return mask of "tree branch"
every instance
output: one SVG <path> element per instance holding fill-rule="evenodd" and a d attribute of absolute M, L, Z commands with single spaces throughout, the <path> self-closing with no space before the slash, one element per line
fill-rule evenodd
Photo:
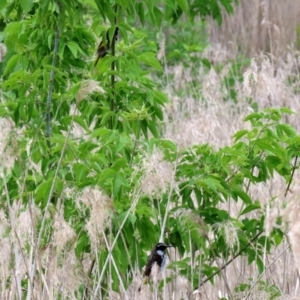
<path fill-rule="evenodd" d="M 238 257 L 256 240 L 263 232 L 263 230 L 262 230 L 256 234 L 241 250 L 228 261 L 215 272 L 200 283 L 198 289 L 202 286 L 208 281 L 213 278 L 213 277 L 219 273 L 224 269 Z"/>

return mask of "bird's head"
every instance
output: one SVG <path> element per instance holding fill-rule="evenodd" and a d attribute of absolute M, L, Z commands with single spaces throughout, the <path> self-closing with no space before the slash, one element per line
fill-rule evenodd
<path fill-rule="evenodd" d="M 158 254 L 159 252 L 158 252 L 159 250 L 162 254 L 163 253 L 165 252 L 167 248 L 172 247 L 174 246 L 170 245 L 167 245 L 164 243 L 158 243 L 155 245 L 154 252 L 155 250 Z"/>

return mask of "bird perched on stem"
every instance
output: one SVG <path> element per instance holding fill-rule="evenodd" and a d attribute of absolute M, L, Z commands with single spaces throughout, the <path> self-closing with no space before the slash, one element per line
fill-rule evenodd
<path fill-rule="evenodd" d="M 160 272 L 165 268 L 166 262 L 166 253 L 167 248 L 172 247 L 174 246 L 170 245 L 166 245 L 165 243 L 157 243 L 154 247 L 148 259 L 145 270 L 143 274 L 144 280 L 138 290 L 140 292 L 143 283 L 147 283 L 149 279 L 149 278 L 154 276 L 154 268 L 156 272 Z"/>
<path fill-rule="evenodd" d="M 110 50 L 112 45 L 111 44 L 109 33 L 109 30 L 107 30 L 105 39 L 102 40 L 98 46 L 97 51 L 97 58 L 95 62 L 94 66 L 96 66 L 99 60 L 107 55 L 109 50 Z M 119 28 L 117 27 L 116 26 L 113 37 L 114 42 L 116 42 L 118 38 L 118 36 Z"/>

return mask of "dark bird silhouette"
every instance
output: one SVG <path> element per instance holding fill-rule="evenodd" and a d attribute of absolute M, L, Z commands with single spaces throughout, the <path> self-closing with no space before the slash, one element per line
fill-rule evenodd
<path fill-rule="evenodd" d="M 102 40 L 99 45 L 97 49 L 97 58 L 95 62 L 94 66 L 96 66 L 99 60 L 100 59 L 104 57 L 108 54 L 110 49 L 111 49 L 111 43 L 109 35 L 109 30 L 107 30 L 106 35 L 106 36 L 105 40 Z M 116 26 L 114 33 L 113 38 L 115 42 L 117 41 L 118 37 L 119 28 L 117 27 Z"/>
<path fill-rule="evenodd" d="M 148 281 L 151 276 L 152 271 L 154 267 L 158 268 L 158 272 L 162 271 L 165 267 L 166 261 L 166 253 L 167 248 L 172 247 L 174 246 L 170 245 L 167 245 L 163 243 L 159 243 L 154 246 L 154 247 L 148 259 L 145 270 L 143 274 L 145 284 Z M 140 292 L 143 283 L 142 283 L 138 291 Z"/>

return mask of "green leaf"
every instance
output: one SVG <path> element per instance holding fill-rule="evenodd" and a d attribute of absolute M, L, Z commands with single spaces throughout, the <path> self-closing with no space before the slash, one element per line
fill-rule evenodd
<path fill-rule="evenodd" d="M 241 283 L 237 285 L 234 289 L 235 292 L 244 292 L 250 290 L 251 286 L 250 284 Z"/>
<path fill-rule="evenodd" d="M 54 191 L 56 195 L 56 196 L 60 196 L 62 191 L 63 191 L 64 185 L 64 183 L 58 176 L 55 181 L 55 184 Z"/>
<path fill-rule="evenodd" d="M 86 179 L 88 175 L 90 170 L 88 165 L 81 163 L 75 163 L 73 166 L 75 178 L 77 183 L 81 183 L 82 182 Z"/>
<path fill-rule="evenodd" d="M 122 186 L 129 186 L 127 181 L 123 174 L 119 172 L 118 172 L 114 178 L 113 183 L 113 194 L 114 198 L 117 198 L 120 190 Z"/>
<path fill-rule="evenodd" d="M 156 102 L 157 103 L 161 104 L 165 104 L 165 103 L 169 102 L 169 101 L 166 95 L 164 95 L 166 94 L 160 91 L 154 90 L 153 89 L 153 94 L 155 98 Z"/>
<path fill-rule="evenodd" d="M 243 215 L 250 212 L 254 210 L 260 209 L 261 207 L 260 203 L 258 202 L 256 202 L 256 203 L 248 205 L 242 212 L 241 215 Z"/>
<path fill-rule="evenodd" d="M 116 150 L 115 148 L 116 153 L 118 153 L 122 151 L 125 147 L 130 147 L 131 145 L 131 140 L 127 135 L 123 134 L 121 134 L 118 139 L 116 143 Z"/>
<path fill-rule="evenodd" d="M 144 5 L 141 1 L 140 3 L 135 4 L 137 5 L 137 12 L 139 16 L 141 22 L 144 27 L 145 17 L 145 12 Z"/>
<path fill-rule="evenodd" d="M 259 255 L 256 255 L 256 263 L 258 267 L 259 273 L 262 274 L 264 272 L 265 268 L 264 264 L 262 260 Z"/>
<path fill-rule="evenodd" d="M 228 0 L 220 0 L 221 3 L 225 8 L 227 12 L 227 13 L 231 14 L 233 13 L 233 9 L 232 2 Z"/>
<path fill-rule="evenodd" d="M 252 204 L 252 201 L 248 194 L 241 190 L 234 190 L 234 192 L 244 203 L 248 205 Z"/>
<path fill-rule="evenodd" d="M 210 178 L 206 178 L 203 180 L 203 184 L 204 183 L 212 190 L 216 192 L 219 191 L 225 191 L 224 187 L 222 185 L 219 180 L 215 179 L 216 178 L 208 177 Z"/>
<path fill-rule="evenodd" d="M 107 182 L 108 181 L 109 181 L 115 178 L 116 174 L 116 171 L 112 169 L 108 169 L 104 170 L 101 174 L 99 174 L 97 181 L 97 182 L 100 186 L 104 186 Z"/>
<path fill-rule="evenodd" d="M 111 168 L 115 170 L 116 172 L 121 171 L 119 170 L 126 166 L 127 162 L 126 158 L 124 157 L 120 157 L 122 158 L 117 158 L 119 159 L 115 160 Z"/>
<path fill-rule="evenodd" d="M 271 236 L 274 241 L 276 246 L 278 246 L 282 243 L 284 236 L 283 232 L 280 230 L 278 229 L 276 229 L 272 231 Z"/>
<path fill-rule="evenodd" d="M 295 111 L 292 110 L 286 107 L 283 107 L 279 109 L 281 111 L 279 112 L 290 114 L 295 114 Z"/>
<path fill-rule="evenodd" d="M 110 5 L 109 1 L 97 0 L 95 0 L 95 2 L 98 8 L 100 13 L 104 20 L 105 20 L 108 18 L 111 24 L 114 24 L 115 18 L 115 13 L 112 7 L 112 5 Z"/>
<path fill-rule="evenodd" d="M 165 139 L 161 139 L 160 141 L 159 139 L 159 144 L 163 149 L 164 152 L 168 159 L 170 159 L 170 153 L 172 153 L 177 154 L 178 150 L 177 144 L 170 140 Z"/>
<path fill-rule="evenodd" d="M 20 59 L 22 55 L 20 54 L 16 54 L 12 56 L 7 63 L 7 64 L 4 70 L 4 75 L 6 75 L 16 66 Z"/>
<path fill-rule="evenodd" d="M 112 131 L 110 129 L 104 128 L 99 128 L 95 130 L 94 130 L 91 135 L 92 138 L 99 137 L 99 136 L 105 139 L 106 139 L 111 135 Z"/>
<path fill-rule="evenodd" d="M 80 126 L 88 132 L 90 131 L 86 124 L 84 120 L 81 116 L 74 116 L 74 122 L 78 123 Z"/>
<path fill-rule="evenodd" d="M 188 4 L 186 0 L 176 0 L 179 6 L 183 11 L 184 12 L 187 14 L 188 14 Z"/>
<path fill-rule="evenodd" d="M 21 6 L 25 13 L 27 13 L 31 8 L 33 4 L 33 0 L 21 0 Z"/>
<path fill-rule="evenodd" d="M 235 140 L 235 142 L 239 140 L 248 133 L 248 130 L 241 130 L 239 131 L 233 135 L 233 136 Z"/>
<path fill-rule="evenodd" d="M 6 6 L 7 2 L 7 0 L 1 0 L 0 5 L 0 10 L 1 10 Z"/>
<path fill-rule="evenodd" d="M 112 117 L 115 113 L 113 111 L 109 111 L 107 112 L 106 112 L 100 117 L 101 121 L 101 125 L 104 125 L 108 124 L 108 123 Z"/>
<path fill-rule="evenodd" d="M 202 59 L 201 60 L 202 64 L 210 70 L 211 68 L 211 64 L 209 60 L 204 58 Z"/>
<path fill-rule="evenodd" d="M 288 137 L 293 137 L 297 135 L 297 130 L 296 132 L 295 128 L 288 124 L 279 124 L 277 125 L 276 126 L 276 130 L 280 130 L 280 131 L 285 133 Z"/>
<path fill-rule="evenodd" d="M 61 44 L 63 43 L 60 43 L 58 51 L 58 55 L 61 60 L 62 60 L 64 56 L 65 48 L 66 44 L 65 43 Z"/>
<path fill-rule="evenodd" d="M 153 120 L 154 121 L 149 121 L 148 123 L 148 127 L 153 135 L 153 136 L 157 138 L 159 137 L 159 133 L 157 127 L 157 123 Z"/>
<path fill-rule="evenodd" d="M 36 190 L 36 194 L 35 198 L 37 202 L 41 202 L 42 201 L 45 205 L 48 200 L 49 195 L 53 181 L 53 179 L 51 178 L 46 181 L 42 182 L 37 188 Z"/>
<path fill-rule="evenodd" d="M 153 67 L 159 71 L 161 71 L 163 70 L 159 62 L 156 57 L 156 54 L 151 52 L 147 52 L 138 56 L 139 60 L 147 64 L 148 65 Z"/>
<path fill-rule="evenodd" d="M 77 58 L 78 52 L 82 50 L 80 49 L 79 45 L 76 42 L 72 41 L 71 41 L 67 43 L 67 45 L 70 50 L 75 58 Z"/>
<path fill-rule="evenodd" d="M 254 143 L 257 143 L 255 144 L 259 146 L 261 150 L 263 150 L 273 153 L 275 153 L 275 149 L 273 145 L 270 142 L 266 141 L 259 139 L 261 140 L 258 140 Z"/>
<path fill-rule="evenodd" d="M 244 121 L 253 120 L 257 120 L 262 118 L 263 114 L 261 113 L 255 113 L 257 112 L 253 113 L 249 115 L 244 118 Z"/>
<path fill-rule="evenodd" d="M 97 9 L 97 6 L 94 0 L 85 0 L 85 3 L 89 5 L 94 9 Z"/>
<path fill-rule="evenodd" d="M 77 237 L 77 242 L 75 250 L 75 253 L 77 257 L 81 257 L 84 253 L 88 252 L 90 251 L 88 251 L 90 247 L 90 243 L 88 235 L 85 230 L 80 230 L 80 233 L 78 239 Z"/>

